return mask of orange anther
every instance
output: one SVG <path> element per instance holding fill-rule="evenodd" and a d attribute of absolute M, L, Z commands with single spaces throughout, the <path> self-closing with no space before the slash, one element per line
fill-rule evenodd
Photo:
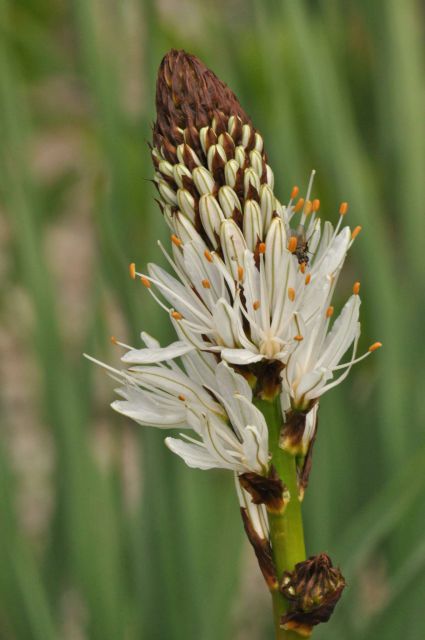
<path fill-rule="evenodd" d="M 356 226 L 351 235 L 351 239 L 353 240 L 357 237 L 360 232 L 362 228 L 361 226 Z"/>
<path fill-rule="evenodd" d="M 288 246 L 288 250 L 292 253 L 296 250 L 298 242 L 296 237 L 294 236 L 293 236 L 289 239 Z"/>
<path fill-rule="evenodd" d="M 184 318 L 183 317 L 182 314 L 176 311 L 174 311 L 171 313 L 171 317 L 176 320 L 180 320 Z"/>
<path fill-rule="evenodd" d="M 178 399 L 183 402 L 187 399 L 186 398 L 184 395 L 180 394 L 179 396 L 178 394 Z"/>
<path fill-rule="evenodd" d="M 326 317 L 330 318 L 333 314 L 334 312 L 334 308 L 333 306 L 329 306 L 326 311 Z"/>
<path fill-rule="evenodd" d="M 354 295 L 358 295 L 360 290 L 360 282 L 355 282 L 352 290 Z"/>
<path fill-rule="evenodd" d="M 140 279 L 143 285 L 147 288 L 151 288 L 151 282 L 146 277 L 142 275 L 141 277 L 140 275 Z"/>
<path fill-rule="evenodd" d="M 305 285 L 308 285 L 310 283 L 311 279 L 311 275 L 312 274 L 308 273 L 305 278 Z"/>
<path fill-rule="evenodd" d="M 172 243 L 176 246 L 181 246 L 182 244 L 182 240 L 176 236 L 174 233 L 171 237 L 171 239 Z"/>
<path fill-rule="evenodd" d="M 260 254 L 264 254 L 266 250 L 266 244 L 264 242 L 260 242 L 258 246 L 258 250 Z"/>
<path fill-rule="evenodd" d="M 210 281 L 208 279 L 204 279 L 203 281 L 202 279 L 202 286 L 206 289 L 210 289 L 211 287 Z"/>
<path fill-rule="evenodd" d="M 259 309 L 260 307 L 260 302 L 261 301 L 257 300 L 253 302 L 253 308 L 255 311 Z"/>
<path fill-rule="evenodd" d="M 294 340 L 298 341 L 299 342 L 303 340 L 303 336 L 299 335 L 295 335 L 297 336 L 294 336 Z"/>
<path fill-rule="evenodd" d="M 290 200 L 292 200 L 296 198 L 299 192 L 299 187 L 295 185 L 292 189 L 290 196 Z"/>
<path fill-rule="evenodd" d="M 208 262 L 213 262 L 213 258 L 211 253 L 206 249 L 204 252 L 204 255 Z"/>
<path fill-rule="evenodd" d="M 116 344 L 117 344 L 118 341 L 117 340 L 115 336 L 110 336 L 110 339 L 111 343 Z"/>
<path fill-rule="evenodd" d="M 291 287 L 289 287 L 288 290 L 288 298 L 292 301 L 296 300 L 295 299 L 295 289 Z"/>
<path fill-rule="evenodd" d="M 301 263 L 299 267 L 302 274 L 303 273 L 304 275 L 306 268 L 306 263 L 304 262 L 302 263 Z"/>
<path fill-rule="evenodd" d="M 373 352 L 382 347 L 382 343 L 378 342 L 376 342 L 370 346 L 368 350 L 369 352 Z"/>
<path fill-rule="evenodd" d="M 136 268 L 135 263 L 130 263 L 129 268 L 129 273 L 131 278 L 134 279 L 135 279 L 136 275 Z"/>
<path fill-rule="evenodd" d="M 348 203 L 346 202 L 342 202 L 340 205 L 339 210 L 339 214 L 342 216 L 346 214 L 348 210 Z"/>
<path fill-rule="evenodd" d="M 304 205 L 304 198 L 300 198 L 294 208 L 294 212 L 297 212 L 301 210 Z"/>
<path fill-rule="evenodd" d="M 312 202 L 309 200 L 308 199 L 305 203 L 304 208 L 304 214 L 307 216 L 312 212 L 313 208 Z"/>
<path fill-rule="evenodd" d="M 241 281 L 243 280 L 244 275 L 244 271 L 243 267 L 239 265 L 237 270 L 238 280 Z"/>
<path fill-rule="evenodd" d="M 314 199 L 312 202 L 312 208 L 313 212 L 315 212 L 319 210 L 320 206 L 320 200 L 318 199 Z"/>

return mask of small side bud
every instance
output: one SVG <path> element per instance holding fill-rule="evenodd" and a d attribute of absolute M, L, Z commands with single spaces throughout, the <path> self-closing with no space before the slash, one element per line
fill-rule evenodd
<path fill-rule="evenodd" d="M 292 572 L 284 572 L 281 582 L 280 591 L 290 603 L 289 611 L 281 618 L 281 624 L 285 630 L 293 630 L 305 637 L 309 637 L 314 626 L 329 620 L 346 584 L 345 580 L 338 568 L 333 567 L 330 557 L 325 552 L 297 564 Z"/>

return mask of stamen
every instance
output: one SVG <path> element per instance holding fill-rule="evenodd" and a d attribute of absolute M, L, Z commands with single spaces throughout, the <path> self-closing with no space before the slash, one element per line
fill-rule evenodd
<path fill-rule="evenodd" d="M 295 299 L 295 289 L 291 287 L 289 287 L 288 290 L 288 298 L 292 301 L 296 300 Z"/>
<path fill-rule="evenodd" d="M 329 318 L 333 315 L 334 311 L 334 307 L 333 306 L 329 306 L 326 311 L 326 317 Z"/>
<path fill-rule="evenodd" d="M 376 342 L 370 346 L 368 350 L 368 351 L 372 353 L 373 352 L 382 347 L 382 343 L 378 342 Z"/>
<path fill-rule="evenodd" d="M 264 242 L 260 242 L 258 246 L 258 250 L 260 254 L 264 254 L 266 250 L 266 244 Z"/>
<path fill-rule="evenodd" d="M 257 300 L 253 302 L 253 308 L 255 311 L 259 309 L 261 305 L 260 301 L 258 300 Z"/>
<path fill-rule="evenodd" d="M 351 235 L 351 239 L 353 240 L 357 237 L 360 232 L 362 228 L 361 226 L 356 226 Z"/>
<path fill-rule="evenodd" d="M 118 342 L 115 336 L 110 336 L 110 340 L 112 344 L 117 345 L 118 343 Z"/>
<path fill-rule="evenodd" d="M 294 336 L 294 340 L 295 340 L 299 342 L 303 340 L 304 339 L 303 336 L 299 335 L 295 335 L 297 336 Z"/>
<path fill-rule="evenodd" d="M 241 282 L 243 280 L 244 274 L 244 268 L 240 265 L 239 265 L 237 270 L 238 280 Z"/>
<path fill-rule="evenodd" d="M 304 275 L 306 268 L 306 263 L 304 262 L 300 264 L 299 268 L 302 274 L 303 273 Z"/>
<path fill-rule="evenodd" d="M 289 250 L 293 254 L 297 247 L 297 238 L 294 236 L 293 236 L 289 239 L 288 246 L 288 252 Z"/>
<path fill-rule="evenodd" d="M 346 202 L 342 202 L 340 205 L 339 210 L 339 214 L 342 216 L 346 215 L 346 214 L 348 210 L 348 203 Z"/>
<path fill-rule="evenodd" d="M 134 279 L 135 279 L 136 275 L 136 266 L 134 262 L 129 264 L 129 273 L 131 278 Z"/>
<path fill-rule="evenodd" d="M 358 295 L 360 290 L 360 282 L 355 282 L 352 290 L 354 295 Z"/>
<path fill-rule="evenodd" d="M 296 186 L 293 186 L 290 196 L 290 199 L 291 201 L 296 198 L 299 192 L 299 187 L 295 185 Z"/>
<path fill-rule="evenodd" d="M 183 243 L 181 239 L 177 236 L 174 233 L 171 237 L 171 240 L 174 245 L 178 247 L 182 245 Z"/>
<path fill-rule="evenodd" d="M 312 202 L 312 208 L 313 212 L 315 212 L 319 210 L 320 206 L 320 200 L 318 199 L 314 199 Z"/>
<path fill-rule="evenodd" d="M 305 285 L 308 285 L 310 283 L 311 279 L 311 275 L 312 274 L 308 273 L 305 278 Z"/>
<path fill-rule="evenodd" d="M 204 252 L 204 255 L 208 262 L 212 263 L 213 262 L 213 258 L 211 253 L 206 249 Z"/>
<path fill-rule="evenodd" d="M 182 314 L 176 311 L 172 311 L 174 312 L 171 312 L 171 317 L 176 320 L 182 320 L 183 318 Z"/>
<path fill-rule="evenodd" d="M 303 207 L 304 205 L 304 198 L 300 198 L 294 208 L 294 212 L 296 213 L 300 211 Z"/>
<path fill-rule="evenodd" d="M 184 395 L 180 394 L 179 396 L 178 394 L 178 399 L 183 402 L 186 401 L 186 397 Z"/>
<path fill-rule="evenodd" d="M 141 281 L 144 286 L 149 289 L 150 287 L 151 289 L 151 282 L 145 276 L 141 275 L 140 278 Z"/>
<path fill-rule="evenodd" d="M 202 284 L 203 288 L 208 289 L 212 288 L 211 287 L 211 284 L 209 280 L 208 279 L 204 279 L 203 281 L 202 279 Z"/>

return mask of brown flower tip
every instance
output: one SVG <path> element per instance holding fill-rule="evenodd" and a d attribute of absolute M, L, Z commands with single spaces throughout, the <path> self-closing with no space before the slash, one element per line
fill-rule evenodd
<path fill-rule="evenodd" d="M 290 603 L 289 611 L 282 617 L 281 623 L 284 628 L 296 630 L 300 635 L 307 637 L 311 634 L 313 626 L 328 621 L 346 585 L 345 580 L 339 569 L 333 567 L 331 560 L 327 554 L 323 553 L 296 564 L 294 571 L 283 573 L 280 590 Z"/>
<path fill-rule="evenodd" d="M 172 49 L 164 57 L 159 67 L 156 92 L 156 101 L 157 119 L 154 126 L 154 145 L 160 148 L 165 140 L 175 147 L 185 141 L 192 147 L 196 147 L 196 132 L 215 121 L 216 128 L 215 132 L 217 136 L 227 131 L 227 123 L 230 116 L 238 116 L 243 124 L 251 124 L 250 120 L 240 105 L 235 95 L 224 82 L 223 82 L 195 56 L 185 52 Z"/>
<path fill-rule="evenodd" d="M 265 477 L 255 473 L 251 472 L 244 473 L 239 476 L 239 481 L 241 485 L 250 495 L 254 504 L 264 504 L 269 512 L 278 514 L 283 512 L 290 498 L 288 490 L 278 475 L 274 466 L 272 465 L 270 471 L 269 476 Z"/>
<path fill-rule="evenodd" d="M 259 566 L 267 585 L 271 591 L 277 591 L 279 585 L 273 560 L 271 547 L 268 540 L 260 537 L 251 522 L 247 509 L 241 507 L 241 514 L 246 534 L 254 550 Z"/>

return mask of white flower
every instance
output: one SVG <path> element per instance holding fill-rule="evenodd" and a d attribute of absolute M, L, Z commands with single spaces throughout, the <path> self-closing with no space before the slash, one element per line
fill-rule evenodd
<path fill-rule="evenodd" d="M 90 358 L 107 369 L 122 385 L 116 390 L 121 399 L 113 402 L 111 407 L 142 425 L 170 428 L 191 429 L 196 435 L 180 434 L 180 438 L 166 437 L 166 445 L 190 466 L 204 469 L 215 468 L 225 468 L 241 473 L 248 471 L 266 475 L 269 461 L 267 425 L 262 414 L 252 403 L 252 392 L 246 380 L 224 362 L 217 366 L 214 357 L 208 353 L 197 352 L 192 345 L 179 341 L 164 348 L 146 333 L 141 334 L 147 348 L 129 350 L 121 359 L 131 367 L 124 370 L 115 369 Z M 172 360 L 181 357 L 183 369 Z"/>
<path fill-rule="evenodd" d="M 358 309 L 360 303 L 358 293 L 350 300 L 329 334 L 331 301 L 347 252 L 360 229 L 350 230 L 348 226 L 341 228 L 347 209 L 346 203 L 341 204 L 339 221 L 335 230 L 329 222 L 322 224 L 317 215 L 318 201 L 309 202 L 314 171 L 303 203 L 284 207 L 274 198 L 271 187 L 265 184 L 259 206 L 254 200 L 245 210 L 242 230 L 235 220 L 222 213 L 216 197 L 203 195 L 200 200 L 201 220 L 210 245 L 196 229 L 187 212 L 179 211 L 165 215 L 172 229 L 173 258 L 161 247 L 177 276 L 172 276 L 159 266 L 150 263 L 147 274 L 137 274 L 132 264 L 132 276 L 138 275 L 159 304 L 169 313 L 181 342 L 200 350 L 215 353 L 231 365 L 249 367 L 261 361 L 278 363 L 282 370 L 283 390 L 289 394 L 293 407 L 304 409 L 327 390 L 345 378 L 355 357 L 340 377 L 332 379 L 341 358 L 352 344 L 356 345 L 359 334 Z M 289 225 L 298 213 L 299 217 L 296 232 Z M 227 186 L 226 198 L 237 198 L 231 187 Z M 227 201 L 224 196 L 218 200 L 223 204 Z"/>

